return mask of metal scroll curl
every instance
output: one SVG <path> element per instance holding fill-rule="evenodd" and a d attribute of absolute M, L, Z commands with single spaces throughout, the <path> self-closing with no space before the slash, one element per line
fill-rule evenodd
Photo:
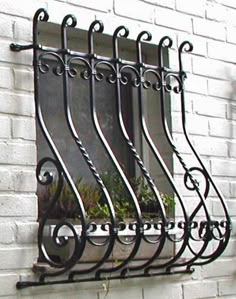
<path fill-rule="evenodd" d="M 230 217 L 223 197 L 194 147 L 187 130 L 185 110 L 185 92 L 184 83 L 187 77 L 182 64 L 183 53 L 190 54 L 193 49 L 192 44 L 185 40 L 179 47 L 177 55 L 179 70 L 170 69 L 165 60 L 165 55 L 173 45 L 172 39 L 165 35 L 156 45 L 156 64 L 152 65 L 145 62 L 144 43 L 152 43 L 152 34 L 143 30 L 137 37 L 134 49 L 136 56 L 136 61 L 127 61 L 121 58 L 121 40 L 128 39 L 129 29 L 120 25 L 114 32 L 111 38 L 111 57 L 107 57 L 96 55 L 96 36 L 103 33 L 104 27 L 103 23 L 97 20 L 93 22 L 88 30 L 88 52 L 79 52 L 68 48 L 69 31 L 76 30 L 77 22 L 75 15 L 67 15 L 62 21 L 60 29 L 61 44 L 59 48 L 44 46 L 39 44 L 39 23 L 49 21 L 47 10 L 39 9 L 33 19 L 33 45 L 25 45 L 11 44 L 11 50 L 16 51 L 33 49 L 36 118 L 52 157 L 45 157 L 38 162 L 36 174 L 39 185 L 52 189 L 47 207 L 39 217 L 38 245 L 41 264 L 34 267 L 39 273 L 39 280 L 18 282 L 16 287 L 21 288 L 30 286 L 111 279 L 143 277 L 174 273 L 192 273 L 194 266 L 210 263 L 223 253 L 229 240 L 231 228 Z M 96 184 L 96 194 L 101 194 L 102 201 L 97 202 L 106 212 L 104 219 L 90 219 L 82 191 L 70 172 L 45 121 L 40 91 L 39 76 L 44 76 L 50 73 L 62 84 L 63 118 L 66 127 L 66 133 L 71 139 L 82 157 Z M 89 86 L 88 96 L 93 129 L 105 154 L 109 159 L 119 178 L 118 182 L 128 195 L 127 200 L 132 207 L 132 217 L 128 220 L 118 218 L 116 198 L 96 166 L 83 142 L 83 138 L 72 111 L 70 87 L 77 80 L 83 80 Z M 144 217 L 144 209 L 130 177 L 125 172 L 106 137 L 98 112 L 97 88 L 105 81 L 113 88 L 117 127 L 137 173 L 140 174 L 151 197 L 155 216 L 150 219 Z M 162 175 L 167 181 L 178 208 L 177 217 L 167 215 L 161 192 L 161 185 L 158 179 L 154 180 L 142 154 L 125 122 L 121 89 L 125 86 L 131 86 L 131 95 L 136 97 L 137 119 L 140 137 L 154 158 L 152 163 L 158 166 Z M 183 185 L 186 190 L 194 195 L 190 208 L 160 152 L 158 142 L 155 142 L 149 127 L 150 120 L 145 112 L 147 94 L 150 90 L 160 104 L 160 116 L 164 137 L 183 169 Z M 196 165 L 188 165 L 173 138 L 167 119 L 169 115 L 166 106 L 173 93 L 180 99 L 183 135 L 196 161 Z M 58 220 L 52 224 L 50 214 L 59 204 L 66 186 L 73 196 L 78 218 L 76 223 L 67 218 L 68 214 L 62 211 Z M 207 201 L 210 197 L 210 190 L 214 190 L 223 211 L 221 219 L 215 219 L 208 210 Z M 45 234 L 50 225 L 49 239 L 54 248 L 54 255 L 50 252 Z M 57 253 L 64 251 L 64 256 L 59 259 Z M 52 68 L 48 62 L 48 58 L 55 62 Z"/>

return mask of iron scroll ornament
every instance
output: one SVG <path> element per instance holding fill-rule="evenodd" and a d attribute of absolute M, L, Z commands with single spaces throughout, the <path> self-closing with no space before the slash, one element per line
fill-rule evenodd
<path fill-rule="evenodd" d="M 19 289 L 32 286 L 90 281 L 109 279 L 131 278 L 180 273 L 191 273 L 194 266 L 210 263 L 223 253 L 229 241 L 231 229 L 231 222 L 224 199 L 193 145 L 188 133 L 186 123 L 184 82 L 186 78 L 182 62 L 183 52 L 192 52 L 193 46 L 185 40 L 178 48 L 179 70 L 171 70 L 164 64 L 164 51 L 172 46 L 172 40 L 166 36 L 159 41 L 157 55 L 158 64 L 150 65 L 143 62 L 142 44 L 151 42 L 151 33 L 143 30 L 136 39 L 136 61 L 123 61 L 119 55 L 119 41 L 128 37 L 129 31 L 125 26 L 118 26 L 112 37 L 113 57 L 102 57 L 95 54 L 94 34 L 102 34 L 104 27 L 102 21 L 93 21 L 88 31 L 88 53 L 82 53 L 68 49 L 68 30 L 76 27 L 77 23 L 75 16 L 67 14 L 61 23 L 61 47 L 56 48 L 40 45 L 38 41 L 39 22 L 48 22 L 49 16 L 45 9 L 38 9 L 33 19 L 33 45 L 10 44 L 11 51 L 17 51 L 33 49 L 34 82 L 36 119 L 53 157 L 44 157 L 38 164 L 36 174 L 39 184 L 49 186 L 56 182 L 56 186 L 48 209 L 39 220 L 38 241 L 39 253 L 49 268 L 43 266 L 43 272 L 39 273 L 39 281 L 20 281 L 16 284 Z M 82 197 L 61 155 L 45 122 L 41 106 L 39 76 L 51 71 L 45 59 L 52 56 L 57 65 L 52 71 L 55 76 L 62 79 L 63 93 L 64 116 L 69 135 L 83 157 L 101 192 L 108 211 L 108 220 L 101 225 L 88 219 Z M 109 191 L 83 143 L 82 138 L 73 118 L 69 89 L 69 81 L 77 77 L 89 83 L 90 110 L 93 127 L 105 153 L 109 158 L 119 176 L 124 188 L 129 195 L 129 200 L 134 212 L 134 219 L 129 223 L 120 222 L 116 214 L 115 204 Z M 96 83 L 105 80 L 114 87 L 119 131 L 139 171 L 145 179 L 160 213 L 159 221 L 144 220 L 137 197 L 126 175 L 105 136 L 97 114 Z M 137 90 L 137 103 L 140 127 L 140 131 L 163 174 L 171 187 L 182 214 L 178 221 L 168 220 L 158 187 L 154 182 L 126 127 L 122 112 L 121 87 L 128 84 Z M 184 171 L 184 186 L 198 198 L 195 208 L 190 212 L 173 177 L 153 140 L 144 110 L 145 92 L 148 88 L 159 95 L 161 107 L 161 121 L 166 139 Z M 62 261 L 55 261 L 49 256 L 45 245 L 44 234 L 50 212 L 58 202 L 65 184 L 68 186 L 76 201 L 80 220 L 79 230 L 73 223 L 62 217 L 54 227 L 51 238 L 57 250 L 68 246 L 69 239 L 73 239 L 73 248 L 69 256 Z M 167 121 L 166 101 L 173 92 L 180 97 L 183 134 L 190 149 L 198 165 L 187 165 L 172 137 Z M 223 212 L 222 220 L 214 219 L 208 210 L 206 203 L 210 188 L 216 193 Z M 94 252 L 104 246 L 104 252 L 99 259 L 87 267 L 81 268 L 88 244 Z M 110 259 L 117 244 L 133 247 L 118 264 Z M 144 243 L 151 244 L 155 247 L 150 256 L 136 263 L 137 258 Z M 166 259 L 161 258 L 167 243 L 175 245 L 174 253 Z M 201 190 L 194 173 L 203 177 L 205 188 Z M 75 62 L 84 66 L 80 75 L 74 66 Z M 56 171 L 52 174 L 44 168 L 50 163 Z M 210 242 L 214 242 L 214 248 L 210 253 L 208 249 Z M 103 235 L 103 241 L 96 242 L 99 233 Z M 102 66 L 109 70 L 107 75 L 101 71 Z M 62 230 L 66 230 L 69 236 L 61 236 Z M 127 77 L 126 72 L 132 73 L 131 77 Z"/>

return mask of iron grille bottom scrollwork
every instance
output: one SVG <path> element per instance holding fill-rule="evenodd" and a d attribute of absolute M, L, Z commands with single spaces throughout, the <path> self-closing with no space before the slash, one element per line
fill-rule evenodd
<path fill-rule="evenodd" d="M 186 128 L 184 81 L 186 77 L 182 64 L 182 53 L 193 51 L 191 43 L 184 41 L 178 48 L 179 69 L 175 72 L 164 65 L 164 51 L 172 46 L 172 40 L 166 36 L 160 40 L 157 50 L 158 65 L 151 65 L 143 62 L 142 45 L 151 41 L 151 33 L 144 31 L 139 34 L 136 41 L 136 61 L 131 62 L 123 60 L 119 57 L 119 40 L 127 38 L 129 31 L 124 25 L 117 28 L 112 37 L 113 56 L 109 58 L 96 55 L 94 51 L 94 33 L 103 33 L 103 23 L 95 20 L 88 29 L 88 53 L 82 53 L 68 49 L 68 29 L 76 27 L 76 18 L 72 15 L 66 15 L 61 26 L 61 48 L 56 48 L 43 46 L 38 43 L 38 24 L 47 22 L 49 17 L 45 9 L 38 9 L 33 20 L 33 44 L 24 46 L 12 44 L 11 50 L 16 51 L 33 49 L 33 54 L 36 113 L 38 124 L 53 156 L 41 158 L 37 167 L 37 178 L 40 185 L 45 186 L 49 192 L 47 204 L 41 212 L 39 223 L 38 242 L 40 261 L 44 263 L 34 267 L 39 273 L 39 281 L 19 281 L 17 288 L 40 285 L 100 280 L 106 278 L 111 279 L 161 275 L 177 273 L 191 273 L 194 266 L 204 265 L 213 261 L 222 254 L 229 240 L 231 228 L 230 218 L 223 198 L 192 144 Z M 98 186 L 85 189 L 93 199 L 99 194 L 103 201 L 94 202 L 103 210 L 104 215 L 103 220 L 91 220 L 81 189 L 84 185 L 74 180 L 54 140 L 54 136 L 45 123 L 45 117 L 42 107 L 42 84 L 38 81 L 50 72 L 50 77 L 58 78 L 61 90 L 64 114 L 61 123 L 64 119 L 68 134 L 84 159 Z M 102 148 L 116 172 L 116 188 L 121 185 L 129 208 L 130 220 L 122 222 L 119 216 L 120 198 L 108 186 L 104 177 L 96 168 L 80 136 L 80 128 L 76 128 L 71 101 L 70 82 L 77 78 L 88 83 L 88 99 L 93 129 Z M 167 217 L 165 206 L 158 181 L 156 185 L 138 153 L 124 118 L 122 99 L 122 87 L 130 84 L 134 90 L 141 134 L 160 168 L 167 180 L 179 209 L 176 221 Z M 127 176 L 105 135 L 98 112 L 99 102 L 97 98 L 98 83 L 106 80 L 113 88 L 117 123 L 120 136 L 130 154 L 130 158 L 137 166 L 142 178 L 136 186 Z M 161 121 L 166 139 L 184 171 L 184 184 L 188 191 L 195 193 L 194 209 L 189 213 L 188 208 L 150 133 L 147 116 L 145 112 L 145 91 L 151 89 L 160 101 L 161 113 Z M 180 153 L 171 135 L 167 121 L 166 101 L 171 92 L 179 96 L 181 105 L 181 118 L 184 137 L 193 155 L 199 165 L 188 167 Z M 210 188 L 214 191 L 222 208 L 222 219 L 213 219 L 208 210 L 206 203 Z M 141 185 L 152 199 L 153 213 L 151 218 L 144 218 L 144 208 L 137 194 Z M 203 191 L 194 175 L 196 173 L 204 179 L 205 185 Z M 57 220 L 50 224 L 50 214 L 59 208 Z M 74 205 L 60 200 L 62 196 L 72 196 Z M 68 219 L 76 214 L 76 222 Z M 49 253 L 48 241 L 54 249 Z M 149 247 L 147 254 L 144 248 L 146 243 Z M 64 250 L 63 257 L 57 253 Z M 53 62 L 53 67 L 49 64 L 50 58 Z M 53 99 L 46 99 L 49 103 Z M 115 253 L 122 246 L 122 250 Z"/>

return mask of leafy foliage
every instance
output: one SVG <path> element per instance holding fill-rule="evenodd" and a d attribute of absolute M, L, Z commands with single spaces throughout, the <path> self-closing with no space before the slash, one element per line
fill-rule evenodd
<path fill-rule="evenodd" d="M 124 220 L 124 218 L 133 218 L 135 214 L 135 206 L 130 194 L 126 189 L 120 176 L 115 173 L 105 172 L 101 177 L 109 193 L 115 210 L 116 216 L 119 220 Z M 98 187 L 87 183 L 83 183 L 82 178 L 80 178 L 75 181 L 75 185 L 82 199 L 88 218 L 98 218 L 109 219 L 109 210 L 102 192 Z M 159 208 L 158 204 L 149 186 L 145 181 L 143 177 L 137 177 L 129 180 L 131 186 L 137 199 L 144 218 L 153 218 L 158 216 Z M 59 196 L 49 214 L 49 218 L 70 218 L 74 219 L 79 218 L 80 213 L 78 204 L 75 196 L 69 187 L 65 183 Z M 39 206 L 39 218 L 45 213 L 53 199 L 57 188 L 57 184 L 53 183 L 40 192 L 38 192 Z M 173 197 L 167 194 L 160 194 L 167 214 L 173 213 L 174 204 L 175 204 Z"/>

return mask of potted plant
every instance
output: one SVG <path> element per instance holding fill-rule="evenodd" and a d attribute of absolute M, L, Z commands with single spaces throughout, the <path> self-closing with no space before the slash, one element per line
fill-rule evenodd
<path fill-rule="evenodd" d="M 80 229 L 80 219 L 78 205 L 73 194 L 66 184 L 62 189 L 60 195 L 48 216 L 49 218 L 48 224 L 49 230 L 45 237 L 47 245 L 47 251 L 51 252 L 54 257 L 56 251 L 56 258 L 61 259 L 70 254 L 64 249 L 59 250 L 53 242 L 51 237 L 54 229 L 57 222 L 63 219 L 68 219 L 75 224 L 79 233 Z M 120 233 L 125 238 L 131 238 L 135 232 L 129 229 L 129 224 L 135 219 L 134 214 L 134 208 L 131 203 L 130 197 L 125 189 L 122 181 L 118 174 L 107 172 L 101 175 L 103 181 L 109 193 L 113 203 L 118 221 L 128 224 L 123 226 L 123 232 Z M 106 204 L 101 191 L 98 187 L 83 181 L 81 177 L 75 180 L 75 184 L 83 201 L 87 216 L 91 221 L 96 223 L 96 232 L 94 235 L 96 239 L 102 238 L 106 238 L 108 233 L 100 228 L 99 223 L 109 221 L 109 210 Z M 142 177 L 137 177 L 129 180 L 131 186 L 138 200 L 144 221 L 148 221 L 150 223 L 158 221 L 158 204 L 153 198 L 153 194 L 148 185 Z M 56 183 L 53 183 L 40 190 L 38 193 L 39 217 L 42 217 L 48 208 L 56 189 Z M 173 215 L 174 206 L 175 202 L 172 196 L 167 194 L 161 194 L 161 196 L 167 215 Z M 89 248 L 94 246 L 88 244 L 85 256 L 82 261 L 96 261 L 102 253 L 103 248 L 96 249 L 95 252 Z M 132 248 L 132 247 L 117 245 L 112 255 L 114 259 L 125 257 Z M 145 258 L 150 252 L 150 245 L 148 251 L 144 248 L 139 258 Z M 68 236 L 69 232 L 64 229 L 60 233 Z M 166 250 L 166 255 L 170 254 L 170 250 Z"/>
<path fill-rule="evenodd" d="M 101 175 L 103 181 L 110 194 L 118 220 L 123 221 L 127 218 L 132 218 L 133 210 L 129 195 L 125 189 L 121 178 L 115 173 L 106 172 Z M 109 219 L 109 211 L 106 205 L 100 189 L 92 184 L 83 182 L 82 178 L 75 179 L 75 185 L 79 192 L 88 218 L 95 219 Z M 129 181 L 137 198 L 144 219 L 149 219 L 158 217 L 158 205 L 149 186 L 141 176 L 132 178 Z M 72 192 L 68 186 L 64 185 L 57 201 L 56 202 L 54 207 L 48 215 L 49 219 L 73 219 L 75 220 L 79 218 L 79 212 L 78 205 Z M 45 213 L 51 203 L 52 197 L 55 193 L 56 189 L 56 182 L 42 188 L 37 192 L 38 200 L 39 219 Z M 173 215 L 173 213 L 175 202 L 173 196 L 165 193 L 160 193 L 167 215 L 169 216 Z"/>

